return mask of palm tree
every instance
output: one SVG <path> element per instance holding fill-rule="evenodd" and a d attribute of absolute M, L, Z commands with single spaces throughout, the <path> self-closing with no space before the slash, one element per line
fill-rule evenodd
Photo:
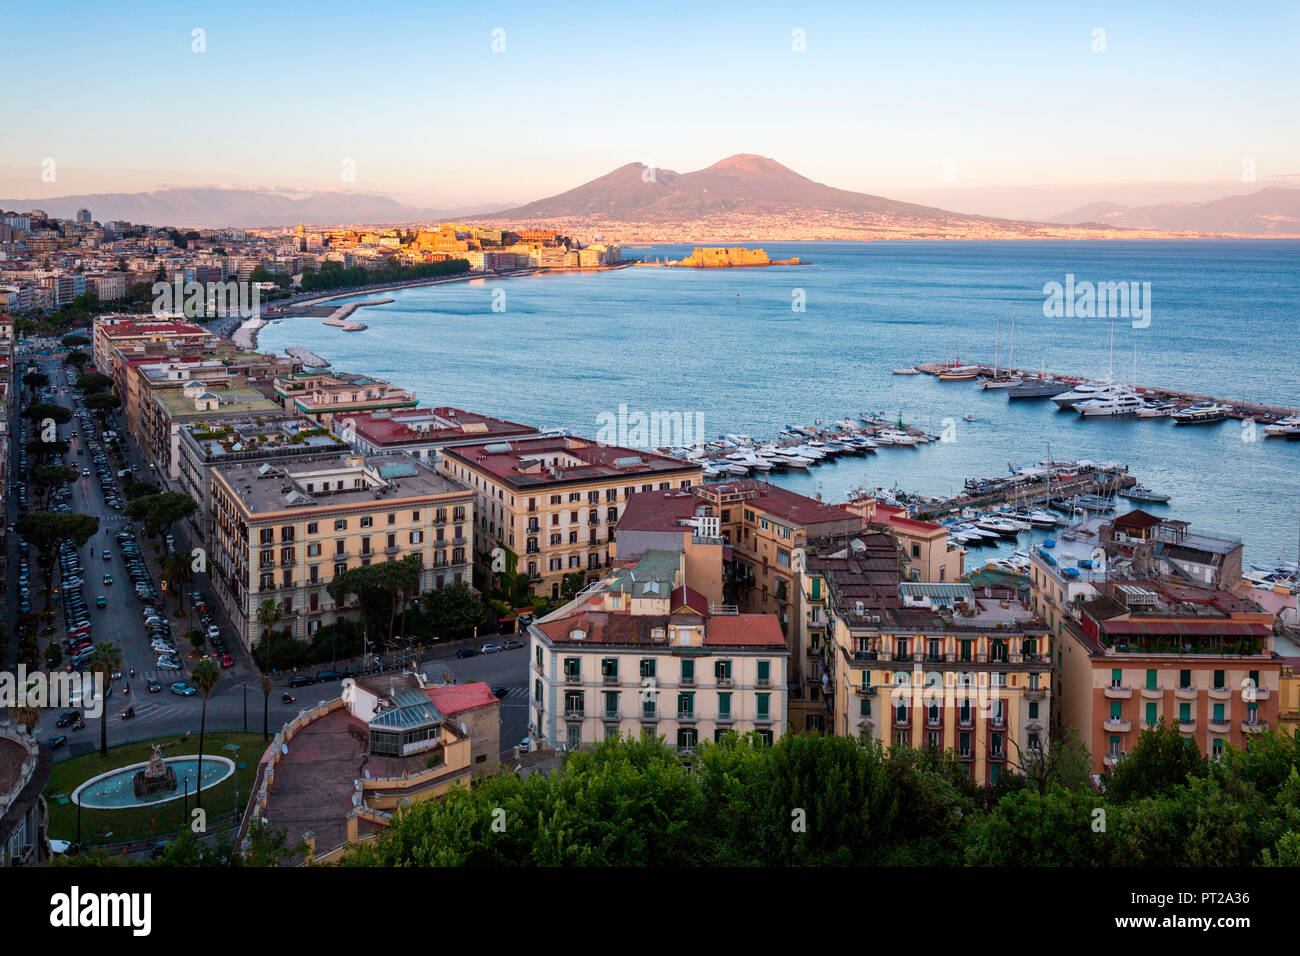
<path fill-rule="evenodd" d="M 164 558 L 162 564 L 162 577 L 175 592 L 177 596 L 179 610 L 184 611 L 184 598 L 185 590 L 193 580 L 194 573 L 190 557 L 186 553 L 173 551 L 168 553 Z"/>
<path fill-rule="evenodd" d="M 40 708 L 30 704 L 28 704 L 14 708 L 14 718 L 17 724 L 22 725 L 30 736 L 34 727 L 39 720 L 40 716 Z"/>
<path fill-rule="evenodd" d="M 220 678 L 220 671 L 215 662 L 209 657 L 205 657 L 196 664 L 191 675 L 191 684 L 203 695 L 198 756 L 196 807 L 201 807 L 202 793 L 202 759 L 205 731 L 207 703 Z"/>
<path fill-rule="evenodd" d="M 273 627 L 284 617 L 284 605 L 273 598 L 267 598 L 258 607 L 256 616 L 263 629 L 261 639 L 266 645 L 265 665 L 263 671 L 262 687 L 264 696 L 264 739 L 269 739 L 269 697 L 271 689 L 270 673 L 271 669 L 271 648 L 270 633 Z"/>
<path fill-rule="evenodd" d="M 123 657 L 121 647 L 109 642 L 98 642 L 94 646 L 87 668 L 90 672 L 100 675 L 102 682 L 106 684 L 113 674 L 121 668 Z M 101 743 L 100 752 L 102 757 L 107 757 L 107 742 L 106 729 L 108 718 L 108 712 L 106 704 L 107 694 L 101 697 L 102 716 L 101 721 Z"/>

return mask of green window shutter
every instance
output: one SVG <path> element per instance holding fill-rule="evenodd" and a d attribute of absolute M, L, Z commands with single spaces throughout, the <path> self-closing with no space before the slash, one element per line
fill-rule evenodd
<path fill-rule="evenodd" d="M 1224 718 L 1224 705 L 1221 703 L 1215 703 L 1213 709 L 1213 718 L 1215 722 L 1222 723 Z"/>
<path fill-rule="evenodd" d="M 1157 721 L 1157 705 L 1153 702 L 1147 702 L 1145 706 L 1146 712 L 1146 716 L 1145 720 L 1147 724 L 1154 725 Z"/>
<path fill-rule="evenodd" d="M 1112 701 L 1110 704 L 1110 718 L 1116 720 L 1121 719 L 1121 702 L 1117 701 Z"/>
<path fill-rule="evenodd" d="M 1180 721 L 1188 721 L 1191 719 L 1190 712 L 1190 703 L 1180 703 L 1179 708 L 1179 717 Z"/>
<path fill-rule="evenodd" d="M 1111 675 L 1111 682 L 1113 686 L 1122 686 L 1122 669 L 1117 668 L 1112 670 Z"/>
<path fill-rule="evenodd" d="M 1146 672 L 1146 689 L 1153 690 L 1157 689 L 1157 671 L 1153 669 L 1148 669 Z"/>
<path fill-rule="evenodd" d="M 1028 706 L 1029 713 L 1028 715 L 1030 719 L 1037 719 L 1039 715 L 1039 704 L 1036 702 L 1030 702 Z"/>
<path fill-rule="evenodd" d="M 769 704 L 770 694 L 766 693 L 759 693 L 755 695 L 756 699 L 756 712 L 759 719 L 766 719 L 770 716 L 769 709 Z"/>
<path fill-rule="evenodd" d="M 766 680 L 770 678 L 770 662 L 766 660 L 759 660 L 756 665 L 757 669 L 757 677 L 761 680 Z"/>

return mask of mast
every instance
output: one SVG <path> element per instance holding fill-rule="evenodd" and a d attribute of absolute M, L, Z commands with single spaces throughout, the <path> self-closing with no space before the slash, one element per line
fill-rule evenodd
<path fill-rule="evenodd" d="M 1010 347 L 1009 354 L 1008 371 L 1009 375 L 1014 373 L 1014 332 L 1015 318 L 1013 313 L 1011 321 Z"/>

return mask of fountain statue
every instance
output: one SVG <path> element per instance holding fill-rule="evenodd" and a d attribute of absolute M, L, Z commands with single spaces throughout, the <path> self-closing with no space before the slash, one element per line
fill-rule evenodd
<path fill-rule="evenodd" d="M 135 773 L 133 779 L 134 795 L 139 798 L 161 793 L 174 792 L 178 787 L 177 777 L 174 769 L 164 762 L 160 745 L 154 744 L 152 748 L 152 754 L 144 769 Z"/>

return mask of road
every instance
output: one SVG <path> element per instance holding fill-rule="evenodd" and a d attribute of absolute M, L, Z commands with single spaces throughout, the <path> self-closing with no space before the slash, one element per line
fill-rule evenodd
<path fill-rule="evenodd" d="M 169 692 L 170 683 L 185 677 L 191 664 L 183 659 L 183 672 L 157 671 L 141 611 L 115 536 L 118 531 L 136 524 L 108 506 L 91 464 L 91 453 L 77 454 L 85 437 L 74 407 L 75 390 L 66 383 L 62 367 L 52 358 L 39 364 L 54 386 L 65 390 L 52 399 L 74 412 L 71 423 L 59 427 L 59 437 L 68 439 L 75 430 L 79 438 L 72 439 L 67 462 L 92 472 L 74 482 L 70 504 L 74 512 L 99 516 L 101 528 L 82 550 L 84 589 L 95 641 L 110 640 L 122 647 L 124 680 L 116 683 L 108 703 L 109 737 L 136 739 L 198 731 L 202 704 L 200 696 L 180 697 Z M 507 688 L 501 703 L 501 746 L 504 754 L 527 733 L 527 651 L 519 649 L 460 660 L 446 647 L 448 657 L 426 662 L 422 670 L 434 681 L 449 672 L 457 683 L 481 679 L 491 686 Z M 224 671 L 206 709 L 209 729 L 258 731 L 262 726 L 262 677 L 239 642 L 228 640 L 233 630 L 214 599 L 206 571 L 197 574 L 190 588 L 204 595 L 227 641 L 236 666 Z M 306 705 L 337 696 L 338 682 L 293 689 L 294 705 L 280 702 L 289 674 L 275 674 L 269 702 L 269 727 L 272 734 Z M 71 753 L 85 752 L 98 745 L 98 721 L 88 721 L 86 729 L 68 734 Z M 127 436 L 116 428 L 127 447 L 127 460 L 142 478 L 159 481 Z M 158 559 L 138 528 L 134 528 L 156 585 L 161 580 Z M 9 595 L 17 595 L 17 535 L 10 535 Z M 42 716 L 34 733 L 43 739 L 63 731 L 54 728 L 58 708 Z M 185 619 L 171 619 L 178 648 L 185 649 L 184 632 L 195 621 L 192 609 Z M 175 527 L 177 548 L 189 549 L 189 527 Z M 148 677 L 157 677 L 163 691 L 148 694 L 145 684 Z M 126 722 L 118 715 L 130 704 L 137 716 Z M 16 496 L 10 495 L 10 524 L 16 517 Z M 94 608 L 97 594 L 106 597 L 106 608 Z M 7 602 L 7 617 L 12 627 L 14 602 Z M 105 573 L 112 576 L 112 585 L 100 584 Z M 37 592 L 33 589 L 33 607 L 39 607 Z M 33 552 L 33 583 L 38 578 Z M 127 676 L 132 666 L 137 670 L 134 680 Z M 38 508 L 33 492 L 28 505 Z M 130 685 L 129 697 L 122 693 Z"/>

